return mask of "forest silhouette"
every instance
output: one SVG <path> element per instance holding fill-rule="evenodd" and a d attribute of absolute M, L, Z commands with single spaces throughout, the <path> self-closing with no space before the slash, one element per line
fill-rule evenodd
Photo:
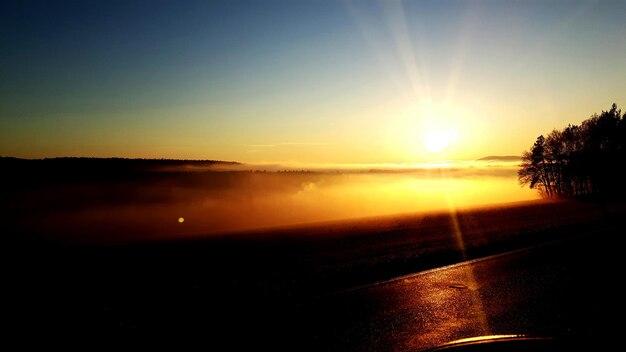
<path fill-rule="evenodd" d="M 569 125 L 562 130 L 554 130 L 545 137 L 541 135 L 537 138 L 530 150 L 522 153 L 522 162 L 518 171 L 518 178 L 521 185 L 527 185 L 532 189 L 537 189 L 544 197 L 590 197 L 613 198 L 626 194 L 626 172 L 623 167 L 626 160 L 626 112 L 622 115 L 615 102 L 608 111 L 603 111 L 599 114 L 594 114 L 579 125 Z"/>

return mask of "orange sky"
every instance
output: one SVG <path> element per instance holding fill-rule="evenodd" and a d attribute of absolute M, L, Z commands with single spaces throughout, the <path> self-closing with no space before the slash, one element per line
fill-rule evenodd
<path fill-rule="evenodd" d="M 581 121 L 591 114 L 626 102 L 626 31 L 623 25 L 624 2 L 558 2 L 526 1 L 514 4 L 498 1 L 472 2 L 354 2 L 350 1 L 268 2 L 203 2 L 145 4 L 95 4 L 96 9 L 61 3 L 48 9 L 15 3 L 0 16 L 9 29 L 0 60 L 0 155 L 23 157 L 77 156 L 212 159 L 260 163 L 270 162 L 331 163 L 392 163 L 481 158 L 486 155 L 519 155 L 539 134 Z"/>

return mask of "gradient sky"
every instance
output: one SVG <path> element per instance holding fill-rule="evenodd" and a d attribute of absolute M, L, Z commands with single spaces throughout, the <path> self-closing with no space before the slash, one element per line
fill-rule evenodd
<path fill-rule="evenodd" d="M 123 1 L 3 1 L 0 5 L 0 155 L 23 157 L 78 156 L 217 159 L 251 162 L 305 162 L 327 163 L 413 162 L 443 159 L 470 159 L 492 154 L 519 154 L 531 145 L 537 135 L 587 118 L 590 114 L 608 109 L 613 102 L 626 105 L 626 1 L 288 1 Z M 427 153 L 422 139 L 432 130 L 450 131 L 455 137 L 454 143 L 442 153 Z"/>

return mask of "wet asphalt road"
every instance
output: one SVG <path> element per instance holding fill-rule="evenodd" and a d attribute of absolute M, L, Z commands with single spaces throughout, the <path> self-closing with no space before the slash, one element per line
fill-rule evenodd
<path fill-rule="evenodd" d="M 617 340 L 621 327 L 614 323 L 623 294 L 616 284 L 621 280 L 621 257 L 625 251 L 610 238 L 618 234 L 606 232 L 588 235 L 411 275 L 346 292 L 328 298 L 313 311 L 328 317 L 329 322 L 317 336 L 317 347 L 334 350 L 406 351 L 421 350 L 454 340 L 484 335 L 518 334 L 603 341 Z"/>
<path fill-rule="evenodd" d="M 252 245 L 247 253 L 237 244 L 237 251 L 221 254 L 221 246 L 210 252 L 210 246 L 164 246 L 157 250 L 146 247 L 73 253 L 46 248 L 27 257 L 20 253 L 11 266 L 15 277 L 7 286 L 12 294 L 3 304 L 10 312 L 6 320 L 23 343 L 80 350 L 133 350 L 157 347 L 178 350 L 220 350 L 417 351 L 459 339 L 482 335 L 521 334 L 607 341 L 617 340 L 622 327 L 612 321 L 621 319 L 623 249 L 618 243 L 619 230 L 605 230 L 526 249 L 411 275 L 333 294 L 301 293 L 315 291 L 315 283 L 326 282 L 313 274 L 298 291 L 283 289 L 276 283 L 287 283 L 304 276 L 302 268 L 286 266 L 278 248 L 270 255 Z M 266 261 L 240 260 L 256 253 Z M 284 276 L 289 269 L 293 275 Z"/>

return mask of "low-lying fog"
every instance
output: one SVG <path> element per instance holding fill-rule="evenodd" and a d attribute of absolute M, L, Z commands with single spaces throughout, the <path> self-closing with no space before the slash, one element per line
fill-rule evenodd
<path fill-rule="evenodd" d="M 471 165 L 385 170 L 359 169 L 336 171 L 205 171 L 160 171 L 127 180 L 83 182 L 55 185 L 28 191 L 17 204 L 20 230 L 53 234 L 74 239 L 122 240 L 127 239 L 175 237 L 333 220 L 425 211 L 536 199 L 538 195 L 533 191 L 519 186 L 516 177 L 516 166 L 512 165 Z"/>

